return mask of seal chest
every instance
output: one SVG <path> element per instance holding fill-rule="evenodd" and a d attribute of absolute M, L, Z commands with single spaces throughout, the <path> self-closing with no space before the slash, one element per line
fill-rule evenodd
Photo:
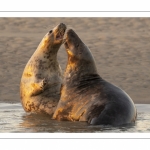
<path fill-rule="evenodd" d="M 75 32 L 71 29 L 66 32 L 66 42 L 64 43 L 68 56 L 68 61 L 64 75 L 64 79 L 63 84 L 61 90 L 61 97 L 54 114 L 52 119 L 63 120 L 67 120 L 74 121 L 72 120 L 81 121 L 86 121 L 91 124 L 96 125 L 104 124 L 105 125 L 120 125 L 135 122 L 136 116 L 136 109 L 132 100 L 123 90 L 116 86 L 106 81 L 99 76 L 95 63 L 94 59 L 89 49 L 81 40 Z"/>
<path fill-rule="evenodd" d="M 62 81 L 62 74 L 60 66 L 57 60 L 57 53 L 59 49 L 63 42 L 63 37 L 66 29 L 66 25 L 62 23 L 58 24 L 55 28 L 51 30 L 45 35 L 34 53 L 31 57 L 26 65 L 22 75 L 20 86 L 20 93 L 22 105 L 25 111 L 30 112 L 44 112 L 50 115 L 52 115 L 53 114 L 60 97 L 60 89 Z"/>

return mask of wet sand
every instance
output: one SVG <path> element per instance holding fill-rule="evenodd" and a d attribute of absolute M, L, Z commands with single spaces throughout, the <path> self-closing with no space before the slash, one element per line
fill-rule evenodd
<path fill-rule="evenodd" d="M 82 40 L 90 49 L 95 59 L 98 70 L 101 77 L 110 82 L 120 87 L 127 92 L 136 104 L 140 103 L 145 104 L 150 104 L 150 41 L 150 18 L 71 18 L 67 18 L 0 18 L 0 88 L 0 102 L 16 103 L 20 102 L 19 87 L 21 77 L 25 66 L 32 54 L 33 54 L 44 35 L 52 28 L 61 22 L 65 23 L 69 28 L 73 28 Z M 58 55 L 58 59 L 61 66 L 64 72 L 67 61 L 67 57 L 63 44 L 59 51 Z"/>

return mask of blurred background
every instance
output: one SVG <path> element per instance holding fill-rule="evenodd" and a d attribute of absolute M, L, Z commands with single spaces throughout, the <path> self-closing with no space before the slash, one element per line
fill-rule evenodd
<path fill-rule="evenodd" d="M 69 28 L 73 28 L 82 40 L 90 49 L 94 57 L 100 76 L 106 80 L 120 87 L 128 93 L 135 103 L 149 104 L 150 102 L 150 32 L 150 18 L 87 18 L 89 17 L 81 18 L 75 18 L 71 17 L 61 18 L 54 17 L 42 18 L 14 18 L 0 18 L 0 102 L 18 103 L 20 100 L 19 89 L 21 76 L 25 66 L 28 61 L 36 49 L 38 45 L 44 36 L 47 32 L 58 24 L 62 22 L 66 24 Z M 64 72 L 66 65 L 67 61 L 67 57 L 63 44 L 58 53 L 58 60 L 61 66 Z"/>

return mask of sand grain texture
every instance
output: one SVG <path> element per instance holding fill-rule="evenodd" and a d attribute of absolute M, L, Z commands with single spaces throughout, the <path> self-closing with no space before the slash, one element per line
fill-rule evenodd
<path fill-rule="evenodd" d="M 150 43 L 150 18 L 0 18 L 0 86 L 0 102 L 12 102 L 10 103 L 20 102 L 19 88 L 20 84 L 20 80 L 25 66 L 32 54 L 33 54 L 44 35 L 52 28 L 58 24 L 62 22 L 66 24 L 69 28 L 73 28 L 82 40 L 90 49 L 95 59 L 98 70 L 101 76 L 108 81 L 120 87 L 128 93 L 135 103 L 150 103 Z M 63 44 L 59 50 L 58 57 L 59 63 L 64 71 L 67 61 L 67 57 Z"/>

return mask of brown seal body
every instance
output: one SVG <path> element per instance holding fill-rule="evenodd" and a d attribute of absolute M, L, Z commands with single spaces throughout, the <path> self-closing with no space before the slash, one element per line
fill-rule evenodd
<path fill-rule="evenodd" d="M 50 114 L 48 115 L 52 115 L 60 98 L 60 89 L 62 81 L 62 74 L 60 66 L 57 60 L 57 53 L 63 41 L 63 37 L 66 29 L 66 25 L 62 23 L 61 23 L 52 30 L 49 31 L 43 38 L 41 42 L 32 56 L 26 65 L 22 75 L 20 86 L 20 93 L 22 105 L 25 111 L 28 112 L 44 112 Z"/>
<path fill-rule="evenodd" d="M 90 51 L 87 46 L 83 43 L 76 33 L 72 29 L 68 30 L 65 45 L 68 56 L 68 63 L 65 71 L 63 85 L 61 89 L 61 97 L 57 107 L 53 116 L 53 119 L 61 120 L 80 121 L 86 121 L 91 124 L 96 125 L 104 124 L 105 125 L 120 125 L 135 122 L 136 116 L 136 109 L 132 100 L 123 90 L 116 86 L 106 81 L 100 77 L 97 71 L 94 59 Z"/>

